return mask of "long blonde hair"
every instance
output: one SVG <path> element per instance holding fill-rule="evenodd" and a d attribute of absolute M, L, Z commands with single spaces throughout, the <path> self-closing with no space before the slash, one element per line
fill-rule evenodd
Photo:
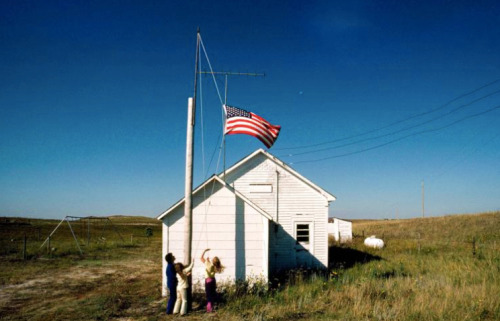
<path fill-rule="evenodd" d="M 213 265 L 216 273 L 221 273 L 223 272 L 225 268 L 221 263 L 220 259 L 216 256 L 214 258 L 213 256 L 212 263 Z"/>

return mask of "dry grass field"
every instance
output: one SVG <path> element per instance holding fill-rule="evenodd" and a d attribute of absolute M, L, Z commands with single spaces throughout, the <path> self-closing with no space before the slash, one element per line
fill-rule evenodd
<path fill-rule="evenodd" d="M 82 222 L 73 222 L 75 233 L 84 253 L 80 255 L 67 225 L 53 236 L 50 252 L 46 247 L 40 248 L 43 239 L 59 222 L 46 220 L 0 219 L 0 319 L 5 320 L 163 320 L 174 319 L 197 320 L 474 320 L 500 320 L 500 212 L 470 215 L 459 215 L 420 219 L 377 221 L 355 221 L 353 225 L 354 239 L 351 244 L 341 245 L 331 242 L 331 265 L 328 273 L 316 273 L 312 271 L 293 271 L 280 278 L 268 292 L 265 286 L 248 287 L 244 284 L 224 288 L 221 294 L 221 303 L 216 315 L 206 315 L 203 311 L 201 297 L 195 297 L 194 310 L 187 318 L 164 316 L 165 300 L 160 293 L 161 271 L 161 228 L 159 222 L 153 219 L 138 217 L 113 217 L 112 221 L 118 228 L 124 241 L 111 229 L 98 225 L 92 226 L 90 241 L 87 245 L 88 230 Z M 376 235 L 384 239 L 386 247 L 380 251 L 363 247 L 363 236 Z M 27 236 L 27 258 L 23 260 L 23 242 L 25 232 Z M 146 228 L 151 228 L 153 236 L 146 238 Z"/>
<path fill-rule="evenodd" d="M 39 248 L 44 239 L 37 240 L 38 233 L 28 232 L 28 260 L 22 260 L 23 254 L 12 250 L 6 255 L 5 248 L 16 232 L 24 238 L 25 225 L 15 224 L 11 218 L 10 226 L 4 222 L 3 227 L 2 245 L 4 254 L 0 259 L 2 267 L 0 271 L 0 314 L 3 320 L 84 320 L 135 319 L 161 314 L 161 306 L 163 302 L 160 292 L 161 248 L 161 226 L 157 220 L 139 217 L 113 217 L 111 219 L 124 240 L 108 225 L 102 234 L 102 226 L 91 226 L 91 242 L 86 246 L 87 230 L 86 226 L 79 227 L 78 223 L 72 223 L 85 255 L 81 256 L 67 224 L 60 227 L 53 237 L 50 248 L 55 250 L 48 253 L 45 247 Z M 59 222 L 44 220 L 31 220 L 31 225 L 40 228 L 43 236 L 47 236 Z M 154 234 L 148 239 L 145 232 L 149 226 Z M 5 237 L 7 227 L 10 228 L 9 237 Z M 17 244 L 19 250 L 22 244 Z M 27 220 L 16 220 L 22 222 Z"/>

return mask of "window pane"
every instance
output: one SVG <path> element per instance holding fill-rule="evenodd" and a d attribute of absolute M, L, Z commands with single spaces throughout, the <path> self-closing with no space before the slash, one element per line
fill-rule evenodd
<path fill-rule="evenodd" d="M 296 238 L 298 242 L 305 243 L 309 243 L 310 235 L 310 230 L 309 232 L 310 225 L 308 224 L 297 224 L 296 227 Z"/>
<path fill-rule="evenodd" d="M 297 236 L 309 236 L 309 231 L 305 230 L 307 231 L 297 231 Z"/>
<path fill-rule="evenodd" d="M 297 239 L 298 242 L 308 243 L 309 241 L 309 236 L 298 236 Z"/>

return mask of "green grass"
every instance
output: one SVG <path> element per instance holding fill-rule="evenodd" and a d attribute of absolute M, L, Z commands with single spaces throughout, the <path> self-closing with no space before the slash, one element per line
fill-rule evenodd
<path fill-rule="evenodd" d="M 215 320 L 447 320 L 500 320 L 500 212 L 473 215 L 459 215 L 419 219 L 379 221 L 354 221 L 353 226 L 355 238 L 350 245 L 331 244 L 331 271 L 316 274 L 309 271 L 297 271 L 284 275 L 275 282 L 276 287 L 268 291 L 263 284 L 219 287 L 222 298 Z M 53 244 L 59 248 L 50 256 L 46 253 L 32 253 L 31 259 L 24 261 L 18 252 L 5 253 L 0 259 L 0 313 L 4 320 L 17 320 L 164 320 L 165 299 L 160 294 L 161 270 L 161 227 L 158 221 L 145 218 L 114 217 L 114 221 L 125 238 L 125 245 L 111 234 L 104 242 L 96 242 L 86 246 L 83 257 L 75 250 L 71 235 L 60 234 Z M 387 245 L 383 250 L 366 249 L 363 244 L 362 234 L 382 236 Z M 203 312 L 203 295 L 195 295 L 194 310 L 185 320 L 203 320 L 208 318 Z M 59 222 L 31 220 L 31 224 L 40 226 L 47 233 Z M 153 229 L 153 235 L 148 241 L 144 229 L 149 226 Z"/>
<path fill-rule="evenodd" d="M 256 300 L 254 296 L 244 296 L 228 302 L 222 312 L 223 318 L 229 320 L 293 320 L 298 318 L 309 320 L 500 320 L 500 255 L 496 244 L 499 239 L 500 223 L 500 212 L 477 215 L 469 215 L 394 221 L 367 221 L 354 223 L 354 235 L 376 235 L 385 239 L 387 247 L 381 250 L 366 249 L 362 243 L 362 237 L 356 237 L 346 250 L 360 259 L 356 262 L 349 261 L 350 257 L 341 257 L 334 265 L 349 267 L 333 269 L 328 279 L 318 278 L 304 281 Z M 476 250 L 474 255 L 472 239 L 476 240 Z M 341 246 L 335 253 L 343 253 Z"/>

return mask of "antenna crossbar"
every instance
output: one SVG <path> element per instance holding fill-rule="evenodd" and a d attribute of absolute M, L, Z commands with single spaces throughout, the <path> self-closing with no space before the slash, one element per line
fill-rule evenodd
<path fill-rule="evenodd" d="M 267 75 L 264 73 L 256 73 L 242 72 L 220 71 L 199 71 L 196 73 L 201 74 L 211 74 L 215 82 L 215 75 L 223 75 L 225 79 L 225 94 L 224 105 L 227 104 L 227 100 L 228 96 L 227 92 L 228 90 L 228 76 L 239 76 L 260 77 L 264 77 Z M 225 180 L 226 174 L 226 158 L 225 135 L 223 135 L 223 143 L 222 141 L 223 149 L 223 180 Z"/>
<path fill-rule="evenodd" d="M 239 72 L 235 72 L 217 71 L 201 71 L 197 72 L 200 74 L 204 74 L 223 75 L 228 75 L 247 76 L 253 76 L 257 77 L 261 76 L 264 77 L 267 75 L 264 73 L 257 73 Z"/>

